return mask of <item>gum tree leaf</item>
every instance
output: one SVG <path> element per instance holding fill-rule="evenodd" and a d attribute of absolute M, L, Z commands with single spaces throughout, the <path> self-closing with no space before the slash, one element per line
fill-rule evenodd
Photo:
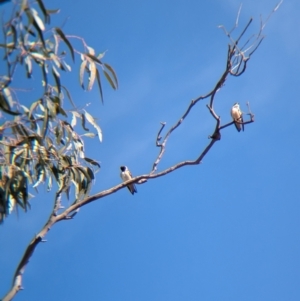
<path fill-rule="evenodd" d="M 4 95 L 10 106 L 11 108 L 13 105 L 13 100 L 12 96 L 10 92 L 10 89 L 9 88 L 5 88 L 1 91 L 3 91 Z"/>
<path fill-rule="evenodd" d="M 118 80 L 116 74 L 114 70 L 109 64 L 105 63 L 104 64 L 104 65 L 111 73 L 114 79 L 116 86 L 117 89 L 118 87 Z"/>
<path fill-rule="evenodd" d="M 45 30 L 45 26 L 42 20 L 41 19 L 38 15 L 38 13 L 35 9 L 31 8 L 32 17 L 33 17 L 37 25 L 41 31 L 44 31 Z"/>
<path fill-rule="evenodd" d="M 42 21 L 37 14 L 37 12 L 33 9 L 26 8 L 25 10 L 30 24 L 31 23 L 32 23 L 36 30 L 42 43 L 44 48 L 46 48 L 45 42 L 44 39 L 43 32 L 41 32 L 45 30 L 45 27 Z"/>
<path fill-rule="evenodd" d="M 102 64 L 100 60 L 95 56 L 89 53 L 86 53 L 85 55 L 92 59 L 94 61 L 98 63 L 98 64 Z"/>
<path fill-rule="evenodd" d="M 116 90 L 117 88 L 115 84 L 108 73 L 104 70 L 103 71 L 103 72 L 106 78 L 110 84 L 113 89 Z"/>
<path fill-rule="evenodd" d="M 94 57 L 95 53 L 95 50 L 91 47 L 87 46 L 87 47 L 89 54 L 93 55 Z"/>
<path fill-rule="evenodd" d="M 89 131 L 89 130 L 86 126 L 86 121 L 85 114 L 81 114 L 82 126 L 82 127 L 85 131 Z"/>
<path fill-rule="evenodd" d="M 27 74 L 27 78 L 31 78 L 32 70 L 32 62 L 30 58 L 30 56 L 26 56 L 24 60 Z"/>
<path fill-rule="evenodd" d="M 97 68 L 96 71 L 96 77 L 99 90 L 102 104 L 104 103 L 103 96 L 102 87 L 101 85 L 100 74 Z"/>
<path fill-rule="evenodd" d="M 63 85 L 61 85 L 61 89 L 62 87 L 65 92 L 66 92 L 67 96 L 67 97 L 70 101 L 74 108 L 76 107 L 73 101 L 70 93 L 67 88 Z"/>
<path fill-rule="evenodd" d="M 83 60 L 83 62 L 81 63 L 79 75 L 80 84 L 83 89 L 84 89 L 84 84 L 83 80 L 85 68 L 87 64 L 87 60 Z"/>
<path fill-rule="evenodd" d="M 48 13 L 45 7 L 43 2 L 41 1 L 43 0 L 37 0 L 37 2 L 44 16 L 45 23 L 49 23 L 48 24 L 50 23 L 50 18 Z"/>
<path fill-rule="evenodd" d="M 11 43 L 5 44 L 0 43 L 0 47 L 4 48 L 15 49 L 15 46 L 12 44 Z"/>
<path fill-rule="evenodd" d="M 85 157 L 84 160 L 91 164 L 99 167 L 100 168 L 101 167 L 99 163 L 92 159 Z"/>
<path fill-rule="evenodd" d="M 44 113 L 44 121 L 43 123 L 42 136 L 44 140 L 45 138 L 47 131 L 49 123 L 49 109 L 47 108 L 45 108 Z"/>
<path fill-rule="evenodd" d="M 97 70 L 96 66 L 94 62 L 90 62 L 90 72 L 89 81 L 87 89 L 88 91 L 92 89 L 96 76 L 96 70 Z"/>
<path fill-rule="evenodd" d="M 87 120 L 97 131 L 100 142 L 102 142 L 102 133 L 101 129 L 97 124 L 93 117 L 87 112 L 84 109 L 84 113 Z"/>
<path fill-rule="evenodd" d="M 60 12 L 60 9 L 47 9 L 46 8 L 47 14 L 56 14 Z"/>
<path fill-rule="evenodd" d="M 91 133 L 85 133 L 80 136 L 90 137 L 88 138 L 93 138 L 97 135 L 96 134 L 89 132 Z"/>
<path fill-rule="evenodd" d="M 47 59 L 43 54 L 36 52 L 30 52 L 30 54 L 33 58 L 44 61 Z"/>
<path fill-rule="evenodd" d="M 61 93 L 61 88 L 60 79 L 60 75 L 59 73 L 53 65 L 52 68 L 52 73 L 56 83 L 57 88 L 59 93 Z"/>
<path fill-rule="evenodd" d="M 5 112 L 11 115 L 16 116 L 21 114 L 22 113 L 11 111 L 9 104 L 4 95 L 1 91 L 0 93 L 0 109 L 1 109 Z"/>
<path fill-rule="evenodd" d="M 62 30 L 60 28 L 56 27 L 55 29 L 58 34 L 66 44 L 68 47 L 71 53 L 72 58 L 73 62 L 75 61 L 74 52 L 73 48 L 71 44 L 67 38 L 66 37 Z"/>

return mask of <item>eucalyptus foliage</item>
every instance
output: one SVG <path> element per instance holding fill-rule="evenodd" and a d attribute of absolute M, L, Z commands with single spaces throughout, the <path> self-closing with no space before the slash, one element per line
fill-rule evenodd
<path fill-rule="evenodd" d="M 35 189 L 43 183 L 47 183 L 47 190 L 51 191 L 53 182 L 57 183 L 56 194 L 64 192 L 69 196 L 71 185 L 75 187 L 75 202 L 85 197 L 88 193 L 91 187 L 95 171 L 100 168 L 100 164 L 93 159 L 85 157 L 83 136 L 96 137 L 102 142 L 102 134 L 101 129 L 91 114 L 85 109 L 78 109 L 72 99 L 70 92 L 63 82 L 60 72 L 71 73 L 71 66 L 67 63 L 74 62 L 77 55 L 81 61 L 79 69 L 79 82 L 83 89 L 91 90 L 96 82 L 99 89 L 101 102 L 103 102 L 103 95 L 101 81 L 102 73 L 114 90 L 118 88 L 118 83 L 116 75 L 112 67 L 102 61 L 105 53 L 96 54 L 95 50 L 87 45 L 83 38 L 76 36 L 68 36 L 62 28 L 50 26 L 52 15 L 58 14 L 60 10 L 51 10 L 46 8 L 42 0 L 34 2 L 24 0 L 18 1 L 9 20 L 2 20 L 3 37 L 0 46 L 6 67 L 1 71 L 6 71 L 0 75 L 0 224 L 14 210 L 21 208 L 27 211 L 30 207 L 30 187 Z M 41 76 L 41 81 L 35 81 L 35 86 L 40 85 L 41 95 L 37 98 L 30 98 L 30 92 L 25 102 L 19 102 L 17 90 L 12 87 L 13 78 L 24 75 L 29 78 Z M 72 39 L 80 39 L 83 49 L 77 49 L 72 46 Z M 96 133 L 88 132 L 87 122 L 94 127 Z M 80 135 L 75 129 L 77 122 L 81 125 L 80 131 L 85 133 Z M 65 98 L 69 101 L 71 109 L 66 109 L 64 102 Z"/>

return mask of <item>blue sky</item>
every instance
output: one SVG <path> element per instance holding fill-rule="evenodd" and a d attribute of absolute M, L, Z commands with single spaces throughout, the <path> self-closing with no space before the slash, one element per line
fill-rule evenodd
<path fill-rule="evenodd" d="M 47 243 L 39 245 L 26 270 L 23 285 L 25 289 L 19 293 L 15 300 L 103 300 L 107 301 L 198 300 L 209 301 L 300 300 L 300 226 L 299 183 L 300 175 L 299 100 L 299 35 L 300 21 L 298 15 L 300 4 L 298 0 L 286 0 L 270 20 L 264 31 L 266 38 L 251 60 L 245 74 L 238 78 L 229 78 L 217 97 L 215 106 L 224 123 L 230 121 L 229 109 L 237 100 L 245 111 L 248 100 L 255 115 L 255 123 L 246 126 L 245 132 L 238 133 L 233 126 L 223 130 L 222 136 L 199 166 L 186 167 L 166 176 L 138 186 L 138 193 L 133 196 L 125 189 L 82 208 L 74 220 L 55 225 L 47 236 Z M 226 1 L 155 1 L 74 1 L 70 3 L 54 0 L 45 2 L 48 7 L 61 9 L 60 15 L 52 18 L 52 25 L 62 24 L 65 20 L 64 33 L 84 36 L 87 43 L 100 52 L 107 50 L 105 60 L 113 66 L 117 73 L 120 86 L 115 93 L 104 83 L 104 107 L 100 102 L 97 89 L 89 93 L 80 91 L 77 66 L 66 82 L 76 102 L 80 104 L 91 103 L 89 109 L 98 120 L 103 132 L 103 144 L 93 140 L 86 141 L 87 156 L 101 161 L 101 170 L 97 175 L 93 193 L 120 183 L 119 165 L 127 165 L 135 176 L 149 172 L 158 152 L 155 141 L 161 120 L 167 122 L 167 129 L 178 120 L 191 100 L 210 91 L 220 76 L 225 64 L 228 40 L 218 27 L 221 23 L 229 29 L 233 26 L 240 3 L 234 0 Z M 52 206 L 54 196 L 41 187 L 40 192 L 31 202 L 32 210 L 26 214 L 11 215 L 0 228 L 0 297 L 8 290 L 16 267 L 27 244 L 43 225 Z M 207 136 L 213 133 L 214 123 L 203 101 L 198 105 L 183 124 L 171 137 L 159 169 L 163 169 L 182 160 L 194 160 L 208 142 Z M 252 15 L 254 21 L 249 34 L 258 30 L 261 14 L 265 19 L 278 2 L 245 0 L 243 4 L 240 20 L 240 29 Z"/>

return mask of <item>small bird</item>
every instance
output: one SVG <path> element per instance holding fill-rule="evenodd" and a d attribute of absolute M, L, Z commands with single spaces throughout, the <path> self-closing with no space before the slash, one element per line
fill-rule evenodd
<path fill-rule="evenodd" d="M 126 166 L 122 166 L 120 167 L 121 171 L 120 175 L 122 179 L 124 182 L 129 180 L 132 179 L 132 176 L 129 170 Z M 134 183 L 127 185 L 127 187 L 132 195 L 135 193 L 137 193 L 137 191 L 136 187 Z"/>
<path fill-rule="evenodd" d="M 231 111 L 231 115 L 233 119 L 235 122 L 236 129 L 237 129 L 239 133 L 241 130 L 241 128 L 244 132 L 244 124 L 240 124 L 239 122 L 243 122 L 243 118 L 242 113 L 241 111 L 238 103 L 235 103 L 232 108 Z"/>

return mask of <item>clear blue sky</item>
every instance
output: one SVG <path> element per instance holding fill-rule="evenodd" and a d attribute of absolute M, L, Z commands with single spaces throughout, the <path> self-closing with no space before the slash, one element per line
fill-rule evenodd
<path fill-rule="evenodd" d="M 299 103 L 300 85 L 299 79 L 300 69 L 299 52 L 300 4 L 298 0 L 286 0 L 272 17 L 265 29 L 266 39 L 250 61 L 247 72 L 241 78 L 230 78 L 217 96 L 216 108 L 224 123 L 230 120 L 229 110 L 234 102 L 239 101 L 245 111 L 245 102 L 249 100 L 256 120 L 245 128 L 245 132 L 238 133 L 233 126 L 222 131 L 222 140 L 216 144 L 200 165 L 181 169 L 169 175 L 138 186 L 138 193 L 133 196 L 125 189 L 83 208 L 74 220 L 55 225 L 47 236 L 47 243 L 39 245 L 26 270 L 23 283 L 25 290 L 20 292 L 15 300 L 40 300 L 171 301 L 261 301 L 300 300 L 300 170 Z M 234 24 L 240 1 L 157 0 L 131 1 L 60 1 L 44 1 L 50 8 L 61 8 L 60 15 L 52 18 L 52 25 L 60 25 L 68 17 L 64 29 L 65 33 L 84 36 L 89 45 L 100 51 L 108 50 L 105 58 L 117 71 L 120 87 L 115 93 L 104 83 L 105 106 L 100 105 L 97 88 L 90 93 L 80 91 L 77 67 L 67 83 L 77 103 L 91 102 L 90 110 L 98 119 L 104 133 L 103 144 L 90 140 L 86 142 L 87 155 L 101 161 L 102 168 L 98 175 L 92 192 L 97 192 L 119 183 L 119 165 L 127 165 L 135 176 L 149 172 L 158 152 L 154 142 L 161 121 L 167 122 L 167 128 L 177 121 L 192 99 L 211 90 L 224 69 L 228 40 L 217 26 L 222 24 L 229 28 Z M 40 194 L 31 200 L 32 210 L 26 214 L 11 215 L 0 228 L 0 297 L 8 290 L 16 267 L 27 244 L 44 224 L 53 203 L 53 195 L 44 193 L 47 188 L 39 187 Z M 195 159 L 208 142 L 207 136 L 213 132 L 213 123 L 203 101 L 170 139 L 160 170 L 182 160 Z M 241 29 L 251 16 L 255 18 L 250 32 L 257 30 L 261 14 L 265 19 L 278 1 L 244 0 L 240 19 Z"/>

